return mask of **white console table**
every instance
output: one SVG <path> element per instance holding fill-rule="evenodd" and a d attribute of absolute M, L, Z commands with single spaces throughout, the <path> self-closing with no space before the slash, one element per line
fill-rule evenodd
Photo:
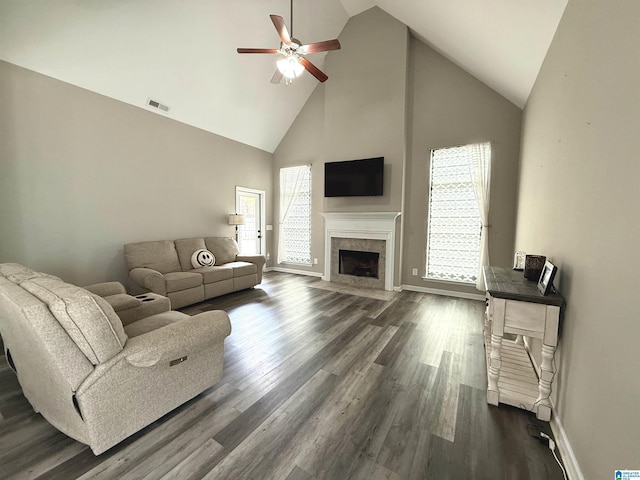
<path fill-rule="evenodd" d="M 564 302 L 560 294 L 554 293 L 544 296 L 538 291 L 536 282 L 525 279 L 522 272 L 503 268 L 487 266 L 483 268 L 487 292 L 487 306 L 485 314 L 484 336 L 487 364 L 488 385 L 487 394 L 487 403 L 498 406 L 499 402 L 535 412 L 537 418 L 544 421 L 549 421 L 551 416 L 551 404 L 549 399 L 554 371 L 554 355 L 557 344 L 560 312 Z M 524 337 L 541 339 L 542 343 L 542 360 L 539 372 L 536 369 Z M 515 340 L 503 338 L 505 334 L 515 334 Z"/>

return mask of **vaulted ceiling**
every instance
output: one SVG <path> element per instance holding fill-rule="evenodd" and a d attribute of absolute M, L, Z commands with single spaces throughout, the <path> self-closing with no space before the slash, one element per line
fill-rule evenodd
<path fill-rule="evenodd" d="M 280 14 L 290 26 L 290 4 L 288 0 L 74 0 L 40 1 L 0 0 L 0 59 L 142 108 L 150 97 L 169 106 L 168 117 L 273 153 L 318 82 L 306 73 L 289 86 L 270 84 L 275 67 L 275 57 L 270 55 L 237 55 L 236 47 L 278 48 L 279 41 L 268 14 Z M 414 35 L 518 106 L 524 106 L 568 0 L 293 0 L 294 35 L 305 43 L 337 38 L 349 18 L 369 8 L 377 6 L 408 26 Z M 322 70 L 326 53 L 308 56 Z"/>

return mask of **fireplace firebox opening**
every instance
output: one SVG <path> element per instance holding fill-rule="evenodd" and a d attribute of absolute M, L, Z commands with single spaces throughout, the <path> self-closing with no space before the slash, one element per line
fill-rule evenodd
<path fill-rule="evenodd" d="M 379 278 L 378 274 L 379 254 L 380 253 L 348 250 L 339 249 L 339 272 L 340 274 L 371 278 Z"/>

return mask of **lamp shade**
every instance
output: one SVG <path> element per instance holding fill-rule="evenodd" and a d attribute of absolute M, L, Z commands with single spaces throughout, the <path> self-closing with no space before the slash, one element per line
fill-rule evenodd
<path fill-rule="evenodd" d="M 231 225 L 243 225 L 245 224 L 244 217 L 242 214 L 229 214 L 228 224 Z"/>

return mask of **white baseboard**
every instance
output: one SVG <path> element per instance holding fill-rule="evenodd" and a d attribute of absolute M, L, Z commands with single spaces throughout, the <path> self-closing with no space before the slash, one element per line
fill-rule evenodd
<path fill-rule="evenodd" d="M 434 294 L 439 295 L 476 300 L 485 301 L 485 296 L 481 294 L 476 294 L 437 289 L 408 285 L 405 284 L 400 287 L 403 290 L 413 291 L 417 292 Z"/>
<path fill-rule="evenodd" d="M 289 273 L 293 274 L 310 276 L 315 277 L 322 277 L 323 275 L 322 273 L 309 271 L 292 269 L 288 268 L 280 267 L 269 267 L 268 270 L 266 268 L 265 271 L 274 271 L 284 273 Z"/>
<path fill-rule="evenodd" d="M 563 426 L 557 414 L 555 407 L 552 402 L 552 417 L 550 423 L 551 429 L 555 437 L 557 446 L 563 462 L 569 480 L 584 480 L 585 478 L 581 470 L 576 457 Z"/>

